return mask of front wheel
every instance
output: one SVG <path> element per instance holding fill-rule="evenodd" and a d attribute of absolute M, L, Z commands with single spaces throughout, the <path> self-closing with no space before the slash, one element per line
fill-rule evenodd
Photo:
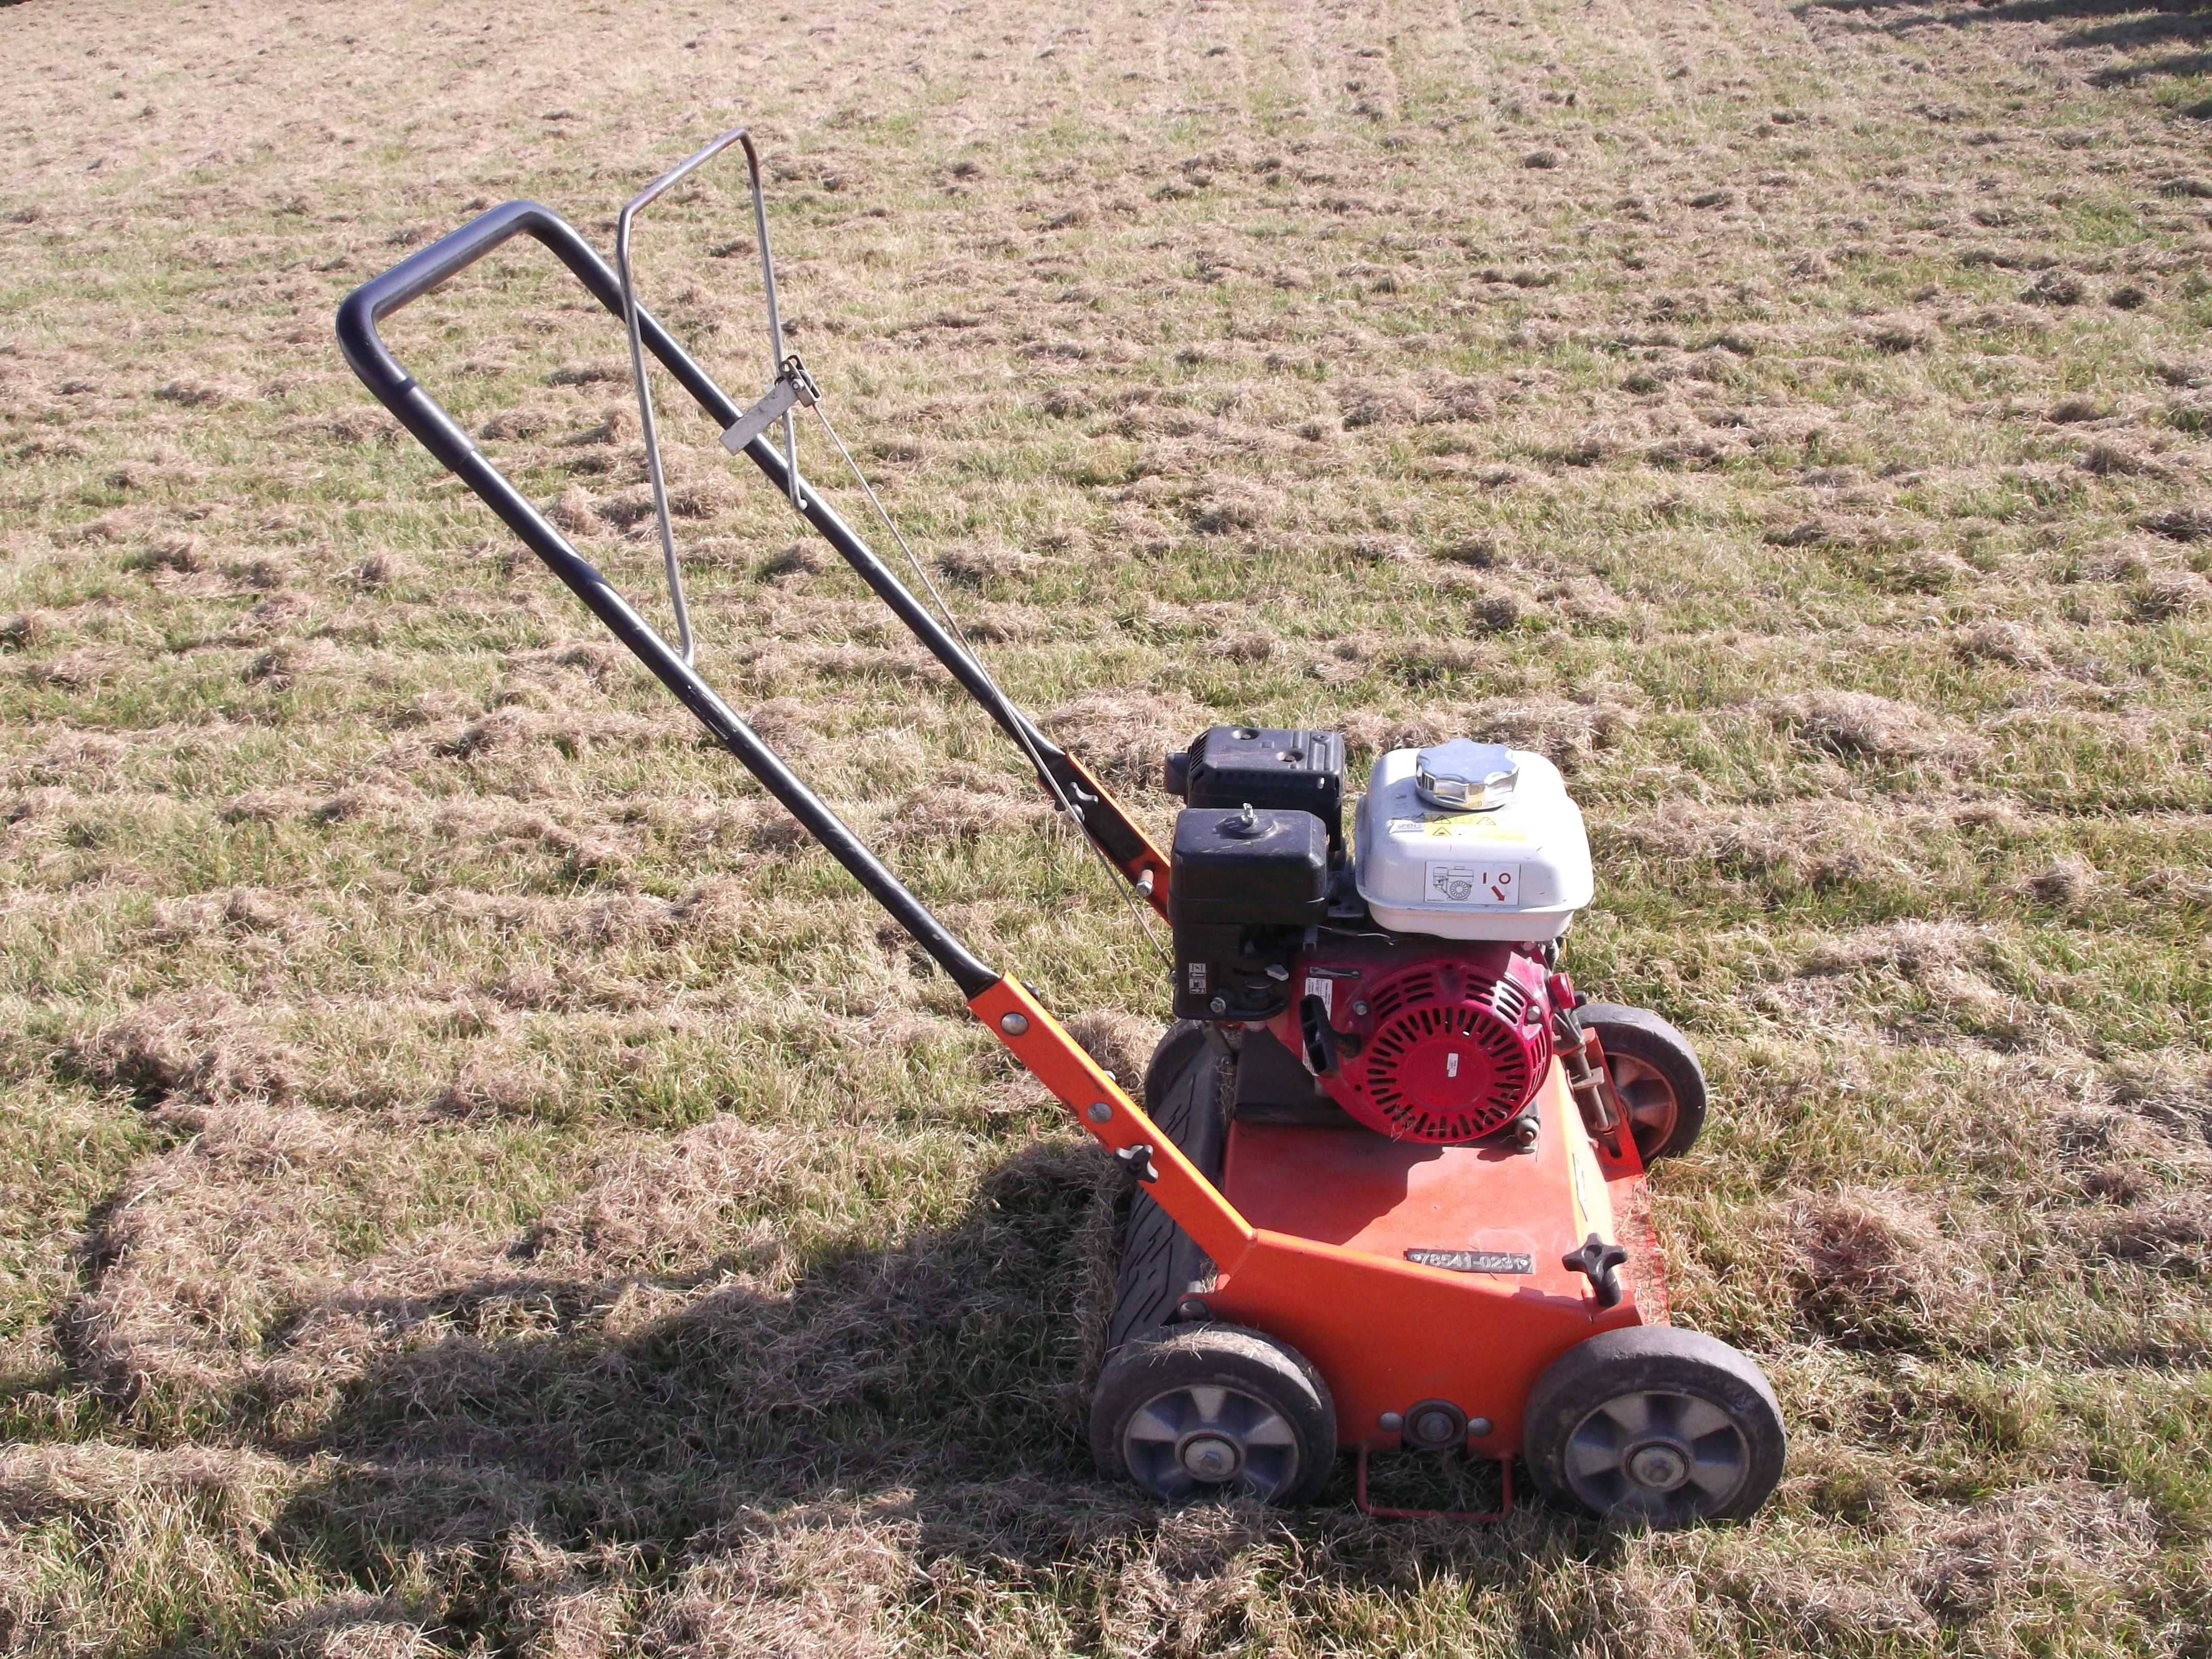
<path fill-rule="evenodd" d="M 1571 1500 L 1612 1523 L 1665 1528 L 1748 1517 L 1764 1503 L 1781 1477 L 1786 1455 L 1786 1434 L 1777 1401 L 1763 1373 L 1749 1358 L 1711 1336 L 1665 1326 L 1616 1328 L 1572 1346 L 1547 1370 L 1529 1395 L 1523 1423 L 1524 1455 L 1540 1487 L 1556 1498 Z"/>
<path fill-rule="evenodd" d="M 1575 1018 L 1582 1030 L 1595 1030 L 1604 1051 L 1608 1078 L 1627 1117 L 1640 1159 L 1648 1166 L 1656 1159 L 1686 1153 L 1697 1140 L 1705 1121 L 1708 1100 L 1707 1084 L 1692 1047 L 1676 1028 L 1656 1013 L 1634 1006 L 1592 1002 L 1577 1009 Z"/>
<path fill-rule="evenodd" d="M 1329 1476 L 1336 1448 L 1336 1418 L 1328 1389 L 1316 1370 L 1295 1351 L 1255 1331 L 1221 1324 L 1191 1324 L 1131 1340 L 1107 1363 L 1094 1395 L 1090 1436 L 1098 1468 L 1109 1479 L 1127 1479 L 1167 1503 L 1215 1495 L 1243 1495 L 1281 1506 L 1309 1502 Z"/>

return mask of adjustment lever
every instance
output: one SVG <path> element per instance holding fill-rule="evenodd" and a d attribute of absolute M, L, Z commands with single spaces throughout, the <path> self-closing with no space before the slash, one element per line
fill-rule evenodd
<path fill-rule="evenodd" d="M 1567 1269 L 1583 1274 L 1589 1280 L 1600 1309 L 1610 1309 L 1620 1303 L 1624 1294 L 1617 1269 L 1628 1261 L 1628 1253 L 1620 1244 L 1607 1242 L 1593 1231 L 1581 1248 L 1563 1256 L 1561 1264 Z"/>
<path fill-rule="evenodd" d="M 657 527 L 683 662 L 688 668 L 696 663 L 696 644 L 674 542 L 669 501 L 642 341 L 643 314 L 637 298 L 631 253 L 634 222 L 641 212 L 689 174 L 734 143 L 742 146 L 747 161 L 757 242 L 761 257 L 774 386 L 755 411 L 782 397 L 780 408 L 763 420 L 754 436 L 780 414 L 783 423 L 787 491 L 793 509 L 802 509 L 801 485 L 796 452 L 795 403 L 813 406 L 819 392 L 795 355 L 787 356 L 778 308 L 757 152 L 745 128 L 731 129 L 645 187 L 619 211 L 616 230 L 617 270 Z M 750 416 L 741 416 L 732 430 L 742 430 Z M 730 446 L 733 453 L 745 447 L 743 442 Z"/>
<path fill-rule="evenodd" d="M 732 454 L 740 453 L 759 434 L 796 406 L 812 407 L 818 400 L 820 390 L 796 353 L 787 357 L 769 391 L 723 433 L 721 442 Z"/>

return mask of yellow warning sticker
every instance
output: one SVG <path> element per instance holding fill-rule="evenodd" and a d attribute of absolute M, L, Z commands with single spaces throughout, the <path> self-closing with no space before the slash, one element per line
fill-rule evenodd
<path fill-rule="evenodd" d="M 1431 837 L 1521 843 L 1527 843 L 1532 839 L 1524 829 L 1500 821 L 1494 813 L 1469 812 L 1393 820 L 1389 827 L 1393 833 L 1419 833 Z"/>

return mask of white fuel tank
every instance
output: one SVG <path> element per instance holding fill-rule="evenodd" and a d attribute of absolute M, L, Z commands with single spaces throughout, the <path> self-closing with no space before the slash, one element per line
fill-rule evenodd
<path fill-rule="evenodd" d="M 1383 928 L 1450 939 L 1534 942 L 1557 938 L 1594 894 L 1592 866 L 1584 823 L 1556 768 L 1540 754 L 1460 742 L 1424 750 L 1395 750 L 1377 761 L 1354 820 L 1357 890 Z M 1486 764 L 1473 769 L 1452 763 L 1480 755 Z M 1487 809 L 1447 803 L 1496 799 Z"/>

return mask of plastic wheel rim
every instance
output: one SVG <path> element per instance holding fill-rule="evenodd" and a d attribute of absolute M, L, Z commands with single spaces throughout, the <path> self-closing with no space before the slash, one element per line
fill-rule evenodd
<path fill-rule="evenodd" d="M 1607 1401 L 1585 1415 L 1565 1443 L 1562 1469 L 1571 1490 L 1590 1509 L 1608 1518 L 1669 1527 L 1724 1513 L 1750 1475 L 1750 1441 L 1737 1420 L 1723 1408 L 1697 1395 L 1656 1390 L 1625 1394 Z"/>
<path fill-rule="evenodd" d="M 1662 1146 L 1673 1133 L 1680 1110 L 1674 1086 L 1657 1068 L 1634 1055 L 1607 1050 L 1605 1058 L 1608 1075 L 1639 1148 Z"/>
<path fill-rule="evenodd" d="M 1243 1492 L 1265 1502 L 1292 1486 L 1299 1473 L 1300 1455 L 1295 1431 L 1282 1413 L 1251 1394 L 1220 1383 L 1179 1386 L 1152 1397 L 1133 1413 L 1121 1436 L 1123 1457 L 1137 1481 L 1164 1498 L 1175 1499 L 1201 1492 Z"/>

